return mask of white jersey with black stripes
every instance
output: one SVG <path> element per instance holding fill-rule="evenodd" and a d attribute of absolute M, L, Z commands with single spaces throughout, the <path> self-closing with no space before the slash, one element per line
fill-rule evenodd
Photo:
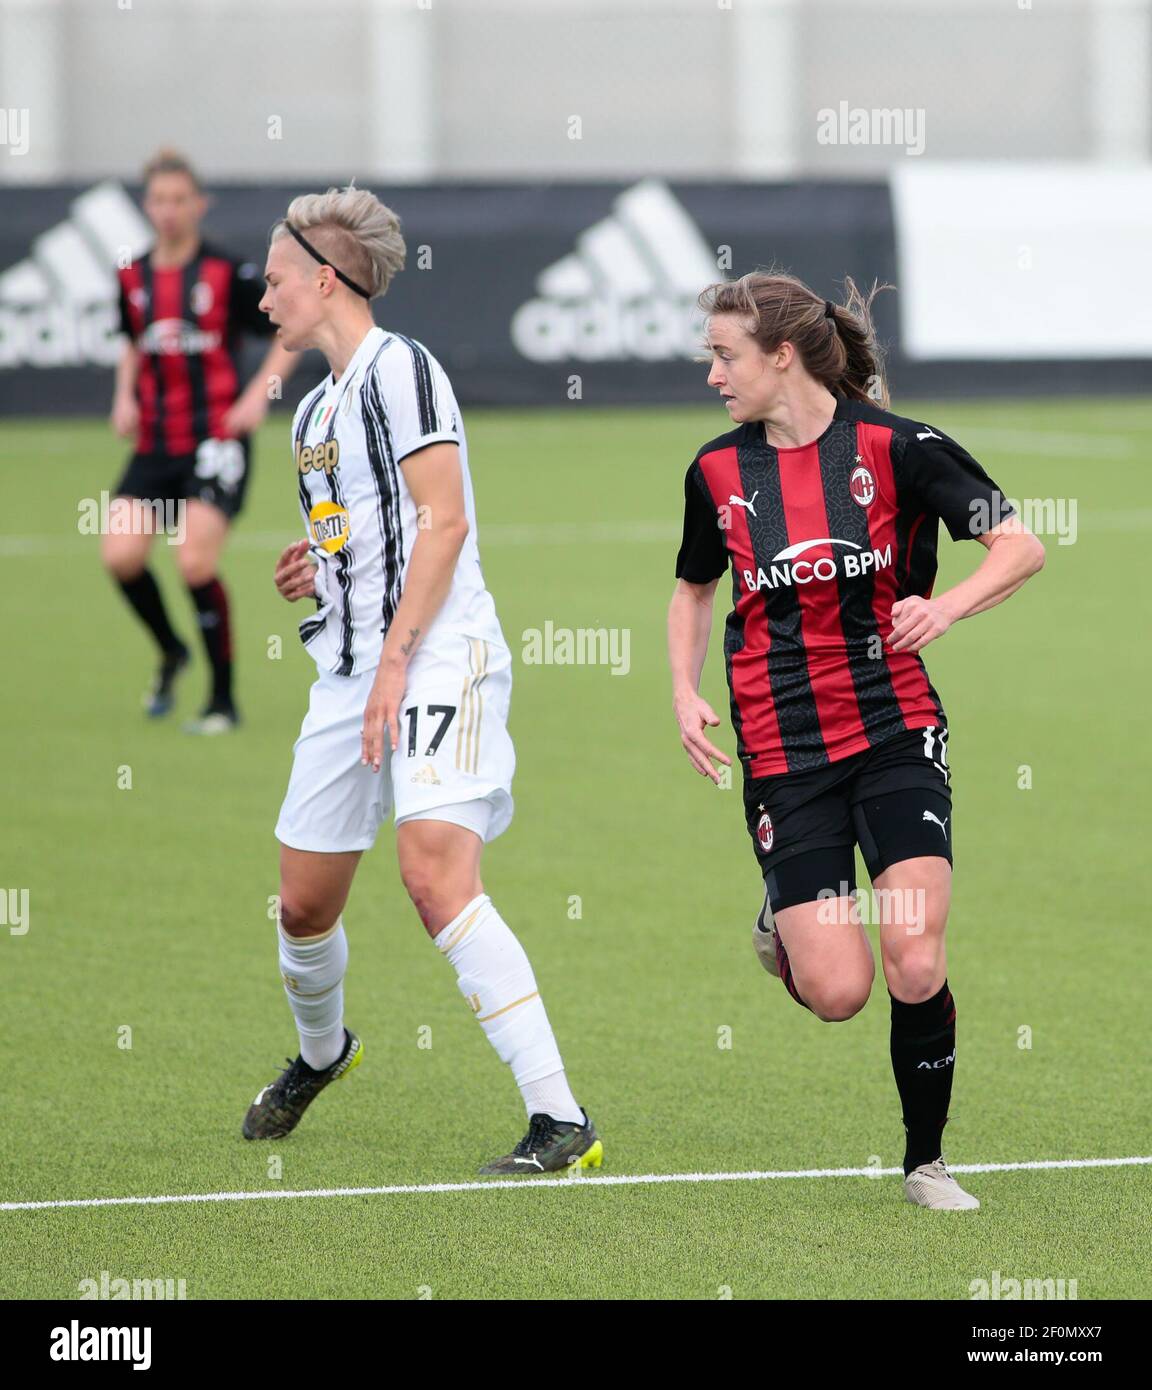
<path fill-rule="evenodd" d="M 423 641 L 431 642 L 437 633 L 454 633 L 504 644 L 503 634 L 480 568 L 474 501 L 461 414 L 448 377 L 431 353 L 416 341 L 374 326 L 356 350 L 338 382 L 330 375 L 301 401 L 292 423 L 300 505 L 318 568 L 316 580 L 318 611 L 300 622 L 300 636 L 321 669 L 348 676 L 374 668 L 401 595 L 421 520 L 400 465 L 409 454 L 430 444 L 447 440 L 458 445 L 469 531 L 457 562 L 449 594 Z"/>

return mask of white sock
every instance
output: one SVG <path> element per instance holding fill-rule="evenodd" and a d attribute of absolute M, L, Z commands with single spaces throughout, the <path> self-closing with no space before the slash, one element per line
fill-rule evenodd
<path fill-rule="evenodd" d="M 538 1081 L 526 1083 L 520 1087 L 529 1117 L 537 1113 L 545 1113 L 561 1120 L 573 1119 L 580 1125 L 584 1124 L 584 1116 L 568 1085 L 565 1072 L 561 1070 Z"/>
<path fill-rule="evenodd" d="M 458 985 L 500 1058 L 510 1066 L 529 1113 L 548 1113 L 558 1120 L 583 1124 L 584 1117 L 566 1082 L 563 1065 L 528 957 L 485 893 L 474 899 L 432 940 L 457 971 Z"/>
<path fill-rule="evenodd" d="M 280 972 L 299 1033 L 301 1058 L 313 1069 L 322 1070 L 332 1065 L 345 1050 L 343 1018 L 343 982 L 348 960 L 348 944 L 340 916 L 331 928 L 320 936 L 299 938 L 288 935 L 278 926 Z"/>

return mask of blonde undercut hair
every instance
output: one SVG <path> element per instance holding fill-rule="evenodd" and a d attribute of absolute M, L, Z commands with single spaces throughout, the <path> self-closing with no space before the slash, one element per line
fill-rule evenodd
<path fill-rule="evenodd" d="M 284 218 L 273 227 L 271 240 L 277 240 L 292 228 L 305 235 L 310 243 L 338 269 L 369 292 L 370 299 L 384 294 L 394 276 L 405 266 L 406 250 L 398 216 L 370 191 L 350 185 L 344 189 L 330 188 L 324 193 L 301 195 L 292 200 Z"/>

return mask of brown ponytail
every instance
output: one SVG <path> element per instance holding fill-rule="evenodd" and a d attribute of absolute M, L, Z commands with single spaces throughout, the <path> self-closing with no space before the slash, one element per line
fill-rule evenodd
<path fill-rule="evenodd" d="M 826 302 L 798 278 L 784 273 L 755 271 L 734 280 L 710 285 L 699 296 L 698 305 L 706 315 L 731 314 L 745 319 L 748 331 L 765 353 L 774 352 L 785 340 L 792 343 L 808 373 L 835 394 L 888 407 L 889 400 L 883 367 L 883 352 L 877 341 L 870 308 L 877 292 L 894 287 L 875 282 L 866 297 L 849 276 L 844 280 L 847 303 L 833 306 L 829 316 Z"/>

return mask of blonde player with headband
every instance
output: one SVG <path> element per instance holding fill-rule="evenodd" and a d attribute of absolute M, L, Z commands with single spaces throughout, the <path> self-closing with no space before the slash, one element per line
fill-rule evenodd
<path fill-rule="evenodd" d="M 286 548 L 275 567 L 276 588 L 289 601 L 314 597 L 317 609 L 300 623 L 301 638 L 318 667 L 275 834 L 281 843 L 279 964 L 300 1037 L 300 1055 L 256 1097 L 243 1123 L 245 1138 L 278 1138 L 292 1131 L 317 1093 L 360 1063 L 363 1045 L 343 1024 L 343 980 L 349 953 L 341 915 L 362 853 L 373 845 L 379 825 L 394 807 L 399 873 L 431 939 L 456 971 L 459 987 L 499 1056 L 510 1066 L 528 1113 L 528 1131 L 510 1153 L 483 1166 L 480 1173 L 527 1174 L 601 1165 L 602 1145 L 590 1120 L 572 1095 L 529 959 L 481 886 L 482 846 L 506 829 L 512 817 L 513 748 L 506 726 L 511 686 L 511 657 L 480 568 L 473 496 L 459 407 L 442 367 L 420 343 L 375 325 L 370 305 L 404 265 L 405 247 L 397 216 L 368 191 L 351 187 L 296 198 L 272 232 L 262 305 L 287 350 L 319 349 L 332 371 L 301 403 L 292 422 L 299 501 L 310 537 Z"/>

